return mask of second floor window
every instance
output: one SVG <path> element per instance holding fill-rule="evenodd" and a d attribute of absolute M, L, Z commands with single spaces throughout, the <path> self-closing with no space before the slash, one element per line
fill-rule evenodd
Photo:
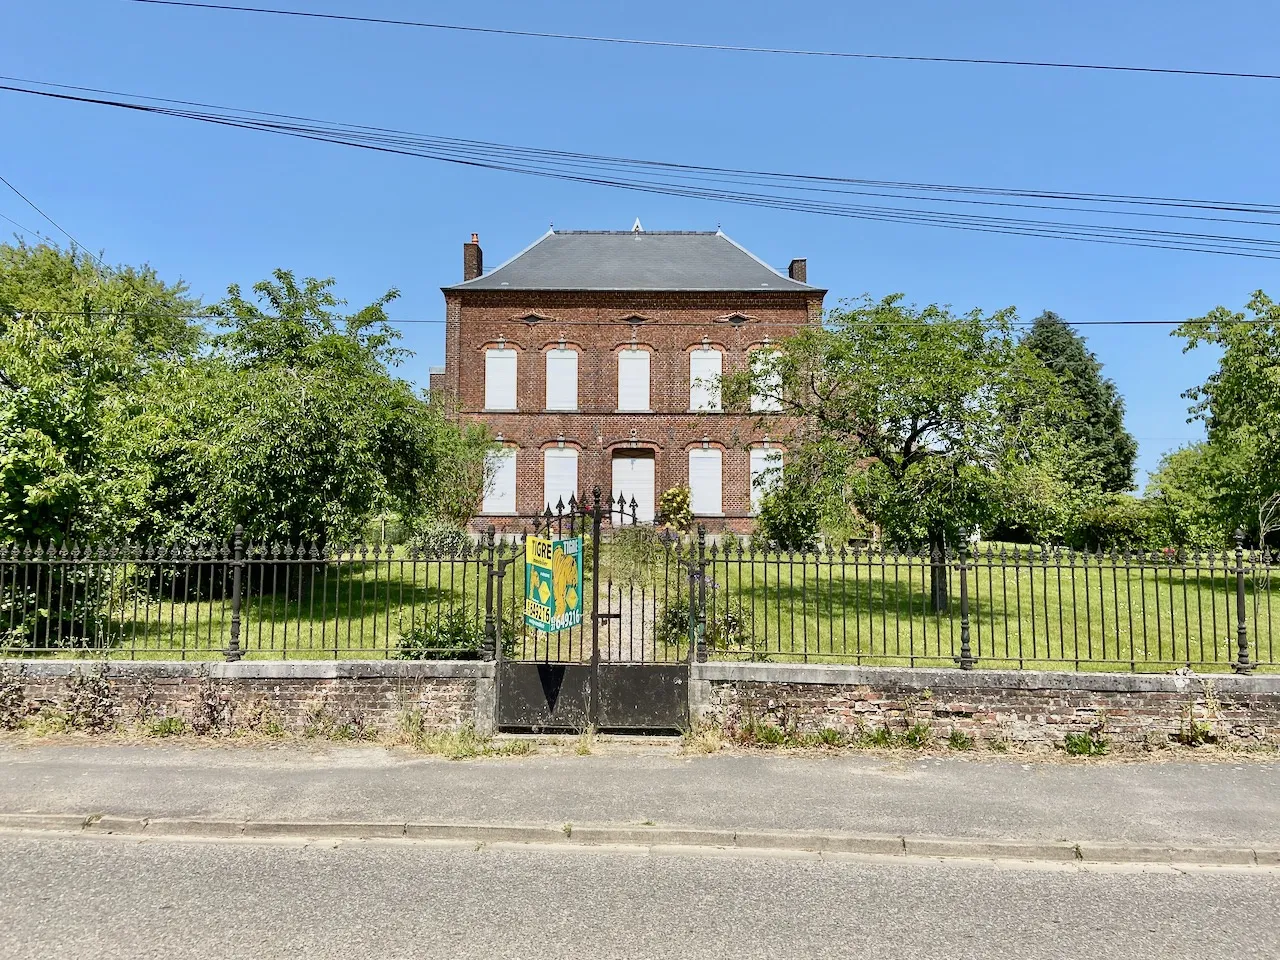
<path fill-rule="evenodd" d="M 627 349 L 618 353 L 618 410 L 623 411 L 650 411 L 650 353 L 644 350 Z"/>
<path fill-rule="evenodd" d="M 690 411 L 719 411 L 721 407 L 720 379 L 722 372 L 722 353 L 715 349 L 697 349 L 690 352 Z"/>
<path fill-rule="evenodd" d="M 546 352 L 546 409 L 571 411 L 578 409 L 578 351 L 567 349 L 553 349 Z"/>
<path fill-rule="evenodd" d="M 485 351 L 484 407 L 489 410 L 515 410 L 517 406 L 517 354 L 514 349 L 494 348 Z"/>
<path fill-rule="evenodd" d="M 750 400 L 750 409 L 754 412 L 780 411 L 782 406 L 779 396 L 781 388 L 781 379 L 776 369 L 776 364 L 781 355 L 775 350 L 756 350 L 751 353 L 751 366 L 753 374 L 754 386 Z"/>

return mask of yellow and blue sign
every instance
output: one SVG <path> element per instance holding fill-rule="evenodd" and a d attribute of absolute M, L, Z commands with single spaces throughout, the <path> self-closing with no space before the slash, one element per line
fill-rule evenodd
<path fill-rule="evenodd" d="M 583 537 L 558 539 L 529 537 L 526 541 L 525 600 L 525 624 L 539 631 L 554 632 L 580 626 L 583 620 L 582 603 L 582 569 Z"/>

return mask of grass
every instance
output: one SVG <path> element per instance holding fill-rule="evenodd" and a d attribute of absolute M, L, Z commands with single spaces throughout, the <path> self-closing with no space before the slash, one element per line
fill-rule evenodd
<path fill-rule="evenodd" d="M 990 560 L 980 553 L 968 575 L 971 649 L 982 667 L 1165 671 L 1185 663 L 1201 671 L 1227 671 L 1236 656 L 1235 579 L 1221 558 L 1190 563 L 1151 561 L 1130 568 L 1109 558 Z M 937 614 L 929 608 L 929 561 L 916 557 L 875 554 L 763 556 L 734 550 L 712 556 L 705 583 L 711 616 L 733 624 L 711 658 L 951 667 L 960 645 L 959 573 L 949 569 L 950 610 Z M 478 634 L 484 618 L 485 567 L 479 558 L 414 561 L 399 550 L 380 560 L 345 559 L 315 566 L 298 561 L 247 566 L 241 624 L 241 647 L 249 659 L 394 658 L 402 628 L 416 619 L 439 619 L 452 609 L 462 610 Z M 230 641 L 231 601 L 216 569 L 212 597 L 207 576 L 195 584 L 206 598 L 185 603 L 172 582 L 151 595 L 135 584 L 138 565 L 121 563 L 110 566 L 105 613 L 110 656 L 138 659 L 206 659 L 220 656 Z M 682 604 L 689 588 L 685 573 L 660 551 L 641 558 L 604 546 L 601 557 L 601 608 L 645 620 L 632 628 L 649 655 L 674 661 L 687 655 L 687 642 L 654 644 L 653 627 L 669 604 Z M 523 564 L 517 555 L 501 580 L 504 623 L 516 626 L 521 658 L 579 662 L 589 658 L 592 587 L 585 585 L 583 626 L 551 635 L 522 632 Z M 1280 632 L 1280 582 L 1250 575 L 1245 598 L 1252 660 L 1274 668 L 1277 661 L 1274 639 Z M 64 648 L 55 625 L 47 644 L 58 655 L 84 655 L 86 651 Z"/>

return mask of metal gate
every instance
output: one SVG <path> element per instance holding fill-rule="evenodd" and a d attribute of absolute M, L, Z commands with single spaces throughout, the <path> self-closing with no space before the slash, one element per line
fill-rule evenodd
<path fill-rule="evenodd" d="M 497 721 L 500 728 L 538 731 L 555 730 L 675 731 L 687 726 L 691 642 L 698 622 L 694 572 L 675 540 L 659 540 L 652 527 L 637 525 L 637 502 L 603 500 L 597 487 L 588 506 L 576 497 L 533 520 L 531 534 L 585 538 L 580 580 L 590 579 L 590 589 L 583 589 L 583 617 L 581 626 L 552 633 L 527 628 L 524 619 L 524 535 L 489 539 L 490 575 L 486 599 L 486 630 L 497 665 Z M 625 551 L 637 543 L 652 551 L 641 577 L 625 567 L 635 561 Z"/>

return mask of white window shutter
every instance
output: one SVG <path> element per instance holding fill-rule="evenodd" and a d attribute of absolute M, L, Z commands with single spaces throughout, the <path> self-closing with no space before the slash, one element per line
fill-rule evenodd
<path fill-rule="evenodd" d="M 696 411 L 719 411 L 721 407 L 721 392 L 719 380 L 722 372 L 722 355 L 720 351 L 712 349 L 701 349 L 690 352 L 690 409 Z"/>
<path fill-rule="evenodd" d="M 694 449 L 689 452 L 689 475 L 692 513 L 699 515 L 713 515 L 722 513 L 722 452 L 718 449 Z"/>
<path fill-rule="evenodd" d="M 578 451 L 571 448 L 550 448 L 544 452 L 544 505 L 556 513 L 558 503 L 562 503 L 567 511 L 571 498 L 578 496 Z"/>
<path fill-rule="evenodd" d="M 486 483 L 482 509 L 484 513 L 501 514 L 514 514 L 516 510 L 516 460 L 517 452 L 513 447 L 492 451 L 486 455 Z"/>
<path fill-rule="evenodd" d="M 546 355 L 546 409 L 551 410 L 576 410 L 578 406 L 578 351 L 557 349 L 548 351 Z"/>
<path fill-rule="evenodd" d="M 761 501 L 779 480 L 782 463 L 782 451 L 776 448 L 751 448 L 750 453 L 750 495 L 751 513 L 754 515 L 759 513 Z"/>
<path fill-rule="evenodd" d="M 761 392 L 752 391 L 750 410 L 764 412 L 782 410 L 781 402 L 777 399 L 781 384 L 780 376 L 770 367 L 781 356 L 775 351 L 753 351 L 752 358 L 753 372 L 767 372 L 761 383 Z"/>
<path fill-rule="evenodd" d="M 618 355 L 618 366 L 619 386 L 618 409 L 622 411 L 648 411 L 650 407 L 650 353 L 644 350 L 623 350 Z"/>
<path fill-rule="evenodd" d="M 636 502 L 636 520 L 640 523 L 652 523 L 655 516 L 655 459 L 651 456 L 643 456 L 621 453 L 614 456 L 612 463 L 612 493 L 615 504 L 622 497 L 629 509 L 622 517 L 614 516 L 624 523 L 630 523 L 629 506 L 633 498 Z"/>
<path fill-rule="evenodd" d="M 517 406 L 517 352 L 513 349 L 489 349 L 485 355 L 485 408 L 492 410 L 515 410 Z"/>

